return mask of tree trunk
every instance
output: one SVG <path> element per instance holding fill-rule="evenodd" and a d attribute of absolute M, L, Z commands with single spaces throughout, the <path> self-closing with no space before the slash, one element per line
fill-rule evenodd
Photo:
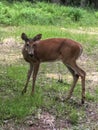
<path fill-rule="evenodd" d="M 71 2 L 69 0 L 65 0 L 65 5 L 67 5 Z"/>
<path fill-rule="evenodd" d="M 98 0 L 94 0 L 95 8 L 97 8 L 98 10 Z"/>
<path fill-rule="evenodd" d="M 87 3 L 86 4 L 86 0 L 81 0 L 80 6 L 84 8 L 85 7 Z"/>

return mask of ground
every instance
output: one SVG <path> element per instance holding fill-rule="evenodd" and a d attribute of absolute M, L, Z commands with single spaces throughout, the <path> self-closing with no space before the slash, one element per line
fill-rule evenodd
<path fill-rule="evenodd" d="M 55 116 L 46 111 L 42 111 L 41 113 L 39 108 L 39 113 L 37 117 L 31 115 L 25 118 L 23 123 L 19 124 L 15 123 L 12 119 L 5 120 L 3 125 L 1 126 L 0 130 L 68 130 L 78 130 L 78 129 L 82 130 L 82 126 L 84 126 L 85 130 L 98 130 L 98 103 L 96 102 L 85 102 L 84 107 L 85 105 L 86 118 L 80 122 L 79 126 L 77 126 L 73 128 L 68 120 L 65 121 L 61 119 L 56 120 Z M 98 53 L 97 55 L 98 49 L 98 45 L 97 47 L 96 45 L 95 50 L 92 56 L 89 56 L 84 50 L 83 54 L 78 61 L 79 64 L 83 67 L 86 72 L 86 91 L 89 91 L 93 95 L 96 89 L 97 86 L 98 88 L 98 63 L 97 58 L 98 60 Z M 20 60 L 22 59 L 21 51 L 22 47 L 22 44 L 20 44 L 16 43 L 15 39 L 11 38 L 7 38 L 9 39 L 5 39 L 1 45 L 0 43 L 0 63 L 5 65 L 9 64 L 13 64 L 17 59 Z M 58 75 L 54 73 L 50 74 L 45 75 L 48 77 L 57 79 L 58 77 Z M 70 79 L 70 75 L 67 77 L 69 81 Z M 63 75 L 62 76 L 64 79 Z"/>

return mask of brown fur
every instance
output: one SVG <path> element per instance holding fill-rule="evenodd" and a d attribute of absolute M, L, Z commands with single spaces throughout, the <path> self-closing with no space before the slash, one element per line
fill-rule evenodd
<path fill-rule="evenodd" d="M 25 93 L 26 92 L 28 83 L 33 70 L 33 80 L 32 89 L 32 93 L 33 95 L 35 83 L 37 74 L 38 72 L 39 66 L 41 62 L 48 62 L 52 61 L 61 60 L 67 67 L 71 73 L 73 77 L 73 83 L 72 85 L 69 93 L 67 98 L 68 100 L 71 96 L 75 86 L 78 80 L 79 76 L 81 77 L 82 89 L 82 103 L 84 103 L 85 97 L 85 73 L 82 69 L 77 66 L 76 62 L 77 58 L 81 55 L 83 49 L 80 43 L 77 42 L 70 39 L 62 38 L 54 38 L 42 40 L 40 40 L 42 35 L 40 34 L 39 34 L 32 39 L 29 39 L 24 32 L 21 36 L 22 38 L 25 42 L 25 44 L 22 51 L 24 59 L 28 62 L 30 63 L 30 70 L 28 72 L 27 81 L 25 87 L 22 92 L 23 93 Z"/>

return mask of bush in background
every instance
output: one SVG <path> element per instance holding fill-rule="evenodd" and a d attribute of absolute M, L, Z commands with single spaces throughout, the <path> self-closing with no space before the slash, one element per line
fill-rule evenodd
<path fill-rule="evenodd" d="M 97 20 L 97 13 L 95 13 L 96 15 L 94 15 L 94 12 L 95 11 L 85 10 L 81 8 L 76 8 L 63 6 L 52 4 L 40 2 L 35 3 L 27 2 L 14 2 L 10 4 L 7 2 L 0 2 L 0 24 L 7 25 L 16 25 L 16 26 L 28 24 L 37 25 L 55 25 L 64 26 L 68 26 L 68 24 L 78 24 L 80 26 L 87 25 L 85 26 L 92 25 L 92 26 L 98 24 Z M 76 23 L 77 22 L 79 23 Z"/>

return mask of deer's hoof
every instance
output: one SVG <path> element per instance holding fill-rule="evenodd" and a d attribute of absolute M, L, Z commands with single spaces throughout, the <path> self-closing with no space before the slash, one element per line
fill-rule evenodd
<path fill-rule="evenodd" d="M 59 83 L 63 83 L 63 80 L 61 79 L 58 80 Z"/>
<path fill-rule="evenodd" d="M 83 98 L 81 101 L 81 104 L 84 104 L 85 102 Z"/>
<path fill-rule="evenodd" d="M 26 90 L 24 89 L 23 89 L 22 94 L 23 96 L 25 92 L 26 94 Z"/>

